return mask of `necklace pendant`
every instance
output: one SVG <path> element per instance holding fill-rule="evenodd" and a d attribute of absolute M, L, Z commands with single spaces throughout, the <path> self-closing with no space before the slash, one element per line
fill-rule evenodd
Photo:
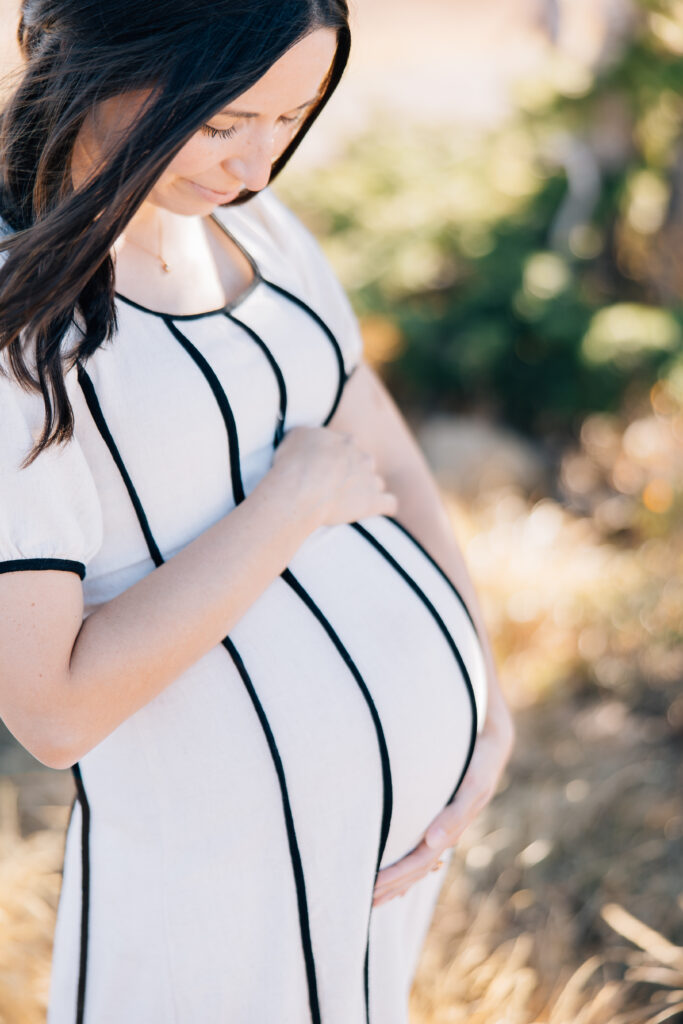
<path fill-rule="evenodd" d="M 169 265 L 162 258 L 161 262 L 162 270 L 166 273 L 170 273 L 171 269 Z"/>

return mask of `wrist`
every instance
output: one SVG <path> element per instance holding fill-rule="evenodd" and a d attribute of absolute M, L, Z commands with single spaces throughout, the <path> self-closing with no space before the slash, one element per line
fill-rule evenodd
<path fill-rule="evenodd" d="M 303 540 L 322 524 L 323 519 L 321 507 L 307 498 L 307 493 L 288 466 L 281 466 L 275 463 L 252 491 L 253 496 L 261 499 L 276 509 L 279 520 Z"/>
<path fill-rule="evenodd" d="M 506 759 L 510 756 L 515 743 L 516 733 L 514 719 L 506 703 L 496 694 L 494 699 L 490 700 L 487 707 L 487 712 L 482 733 L 492 737 L 505 749 Z"/>

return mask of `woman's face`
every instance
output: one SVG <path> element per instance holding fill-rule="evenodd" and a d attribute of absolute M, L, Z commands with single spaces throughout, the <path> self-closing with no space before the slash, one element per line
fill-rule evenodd
<path fill-rule="evenodd" d="M 255 85 L 235 99 L 220 113 L 215 115 L 191 137 L 157 180 L 146 201 L 179 214 L 204 215 L 218 204 L 229 202 L 244 190 L 259 191 L 268 184 L 272 165 L 289 143 L 299 125 L 319 98 L 336 50 L 336 31 L 324 28 L 313 31 L 286 52 Z M 105 142 L 125 130 L 148 95 L 147 91 L 126 93 L 102 102 L 84 124 L 75 143 L 72 165 L 72 177 L 76 189 L 96 166 Z"/>

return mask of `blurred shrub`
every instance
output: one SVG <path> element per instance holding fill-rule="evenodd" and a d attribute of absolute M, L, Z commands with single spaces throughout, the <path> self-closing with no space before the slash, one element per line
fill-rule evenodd
<path fill-rule="evenodd" d="M 277 189 L 321 239 L 361 318 L 369 361 L 382 365 L 384 375 L 404 403 L 422 408 L 459 409 L 485 408 L 524 431 L 545 439 L 577 437 L 584 415 L 594 411 L 616 412 L 628 398 L 645 394 L 656 381 L 680 373 L 683 362 L 683 248 L 683 147 L 680 140 L 683 117 L 683 29 L 680 3 L 643 2 L 632 37 L 616 60 L 597 75 L 559 59 L 550 63 L 549 81 L 520 83 L 518 115 L 489 137 L 469 133 L 461 126 L 434 128 L 402 123 L 385 111 L 370 132 L 352 141 L 343 157 L 301 180 L 289 172 Z"/>

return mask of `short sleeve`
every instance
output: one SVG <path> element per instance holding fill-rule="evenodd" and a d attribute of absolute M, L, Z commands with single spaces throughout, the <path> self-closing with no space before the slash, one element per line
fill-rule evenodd
<path fill-rule="evenodd" d="M 42 426 L 43 400 L 41 395 L 25 392 L 15 380 L 0 374 L 0 573 L 22 570 L 53 569 L 75 572 L 83 579 L 89 562 L 100 547 L 102 539 L 102 513 L 97 489 L 81 447 L 75 438 L 44 449 L 28 467 L 21 469 L 21 463 L 32 447 Z M 8 364 L 0 360 L 4 370 Z"/>
<path fill-rule="evenodd" d="M 363 340 L 358 320 L 348 297 L 320 244 L 312 233 L 303 223 L 268 186 L 250 200 L 247 207 L 259 218 L 287 261 L 299 274 L 307 297 L 334 333 L 342 351 L 347 379 L 363 359 Z"/>

